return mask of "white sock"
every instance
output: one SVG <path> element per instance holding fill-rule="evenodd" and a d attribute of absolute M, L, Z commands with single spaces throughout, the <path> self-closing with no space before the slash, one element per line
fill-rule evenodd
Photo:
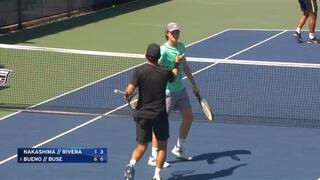
<path fill-rule="evenodd" d="M 161 169 L 157 167 L 156 166 L 154 174 L 154 178 L 160 177 L 160 173 L 162 169 Z"/>
<path fill-rule="evenodd" d="M 298 27 L 296 30 L 298 33 L 301 33 L 301 28 Z"/>
<path fill-rule="evenodd" d="M 131 159 L 129 163 L 130 164 L 134 166 L 136 166 L 134 165 L 138 162 L 136 160 L 132 159 Z"/>
<path fill-rule="evenodd" d="M 309 38 L 312 39 L 316 36 L 315 35 L 314 33 L 309 33 Z"/>
<path fill-rule="evenodd" d="M 177 145 L 179 147 L 183 148 L 184 147 L 185 139 L 178 138 Z"/>
<path fill-rule="evenodd" d="M 151 156 L 155 158 L 157 157 L 158 152 L 158 148 L 152 146 L 152 152 Z"/>

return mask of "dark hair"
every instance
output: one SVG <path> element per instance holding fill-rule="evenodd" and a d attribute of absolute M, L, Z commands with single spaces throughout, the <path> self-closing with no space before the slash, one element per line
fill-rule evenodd
<path fill-rule="evenodd" d="M 165 31 L 165 39 L 168 40 L 169 39 L 167 33 L 169 32 L 166 28 Z"/>
<path fill-rule="evenodd" d="M 159 45 L 155 43 L 152 43 L 148 45 L 147 50 L 145 56 L 148 60 L 154 63 L 158 61 L 161 56 L 160 51 L 160 47 Z"/>
<path fill-rule="evenodd" d="M 154 57 L 146 54 L 146 58 L 153 63 L 157 63 L 160 57 Z"/>

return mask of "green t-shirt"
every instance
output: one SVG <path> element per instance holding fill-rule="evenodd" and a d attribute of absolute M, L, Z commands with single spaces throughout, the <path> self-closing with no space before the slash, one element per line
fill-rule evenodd
<path fill-rule="evenodd" d="M 177 54 L 181 54 L 185 53 L 185 46 L 183 43 L 179 42 L 178 41 L 177 47 L 173 47 L 166 43 L 161 46 L 161 53 L 160 64 L 165 67 L 172 69 L 174 67 L 175 61 Z M 179 66 L 179 72 L 178 76 L 175 81 L 171 83 L 169 82 L 167 83 L 166 90 L 168 92 L 175 92 L 180 91 L 185 88 L 185 84 L 184 86 L 182 79 L 183 75 L 183 67 L 182 62 Z"/>

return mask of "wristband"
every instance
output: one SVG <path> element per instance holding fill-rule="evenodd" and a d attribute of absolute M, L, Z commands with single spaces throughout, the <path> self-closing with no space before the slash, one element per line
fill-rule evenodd
<path fill-rule="evenodd" d="M 178 68 L 179 70 L 179 67 L 180 63 L 175 63 L 173 68 Z"/>

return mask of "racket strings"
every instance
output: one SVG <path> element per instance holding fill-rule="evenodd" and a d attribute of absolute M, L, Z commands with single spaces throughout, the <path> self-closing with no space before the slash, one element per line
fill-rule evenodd
<path fill-rule="evenodd" d="M 130 97 L 129 100 L 129 105 L 132 109 L 136 109 L 138 102 L 139 97 L 138 93 L 136 93 Z"/>

